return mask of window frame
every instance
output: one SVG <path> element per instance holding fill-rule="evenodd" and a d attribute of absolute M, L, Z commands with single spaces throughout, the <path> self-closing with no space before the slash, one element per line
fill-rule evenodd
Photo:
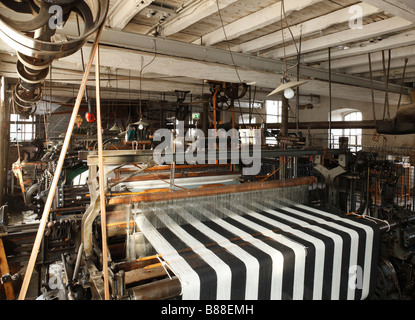
<path fill-rule="evenodd" d="M 13 113 L 10 114 L 9 133 L 9 138 L 10 142 L 14 143 L 27 142 L 31 142 L 35 139 L 36 135 L 36 116 L 32 115 L 27 119 L 21 118 L 19 114 Z"/>
<path fill-rule="evenodd" d="M 339 141 L 339 137 L 348 137 L 349 141 L 348 143 L 349 147 L 352 152 L 357 152 L 362 150 L 362 143 L 363 129 L 358 129 L 345 128 L 341 129 L 331 129 L 331 137 L 329 131 L 329 142 L 332 142 L 332 146 L 335 147 L 335 146 L 339 147 L 340 145 Z M 363 114 L 360 110 L 352 109 L 342 110 L 341 108 L 340 110 L 336 110 L 332 112 L 332 118 L 337 118 L 336 122 L 337 121 L 341 121 L 345 122 L 350 121 L 363 121 Z M 354 117 L 357 119 L 349 119 L 355 114 L 360 116 Z M 353 144 L 350 138 L 355 138 Z"/>

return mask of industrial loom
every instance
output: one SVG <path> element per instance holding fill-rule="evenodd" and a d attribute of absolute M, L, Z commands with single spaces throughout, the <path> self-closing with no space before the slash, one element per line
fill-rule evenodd
<path fill-rule="evenodd" d="M 107 223 L 111 293 L 114 299 L 200 299 L 204 300 L 279 299 L 307 300 L 312 299 L 367 299 L 373 292 L 376 284 L 377 264 L 379 254 L 380 228 L 375 220 L 335 214 L 307 205 L 309 189 L 316 181 L 315 177 L 309 176 L 290 179 L 242 183 L 239 172 L 232 172 L 229 165 L 176 166 L 173 190 L 168 185 L 172 174 L 170 166 L 155 168 L 149 179 L 143 161 L 149 153 L 137 151 L 127 152 L 107 151 L 104 155 L 108 186 L 121 181 L 107 196 Z M 82 224 L 83 250 L 86 254 L 85 265 L 91 275 L 100 270 L 102 240 L 99 236 L 99 205 L 96 180 L 97 174 L 97 154 L 87 154 L 89 170 L 89 188 L 91 192 L 91 204 L 84 215 Z M 102 278 L 96 277 L 93 285 L 97 300 L 103 297 Z M 138 161 L 141 165 L 130 166 L 131 161 Z M 187 177 L 190 167 L 193 176 Z"/>
<path fill-rule="evenodd" d="M 14 111 L 25 117 L 33 115 L 42 96 L 42 87 L 54 60 L 70 55 L 82 48 L 92 34 L 96 35 L 57 162 L 50 160 L 43 165 L 54 168 L 53 178 L 43 175 L 25 197 L 28 203 L 34 200 L 43 213 L 39 222 L 29 225 L 15 225 L 4 223 L 5 207 L 0 208 L 0 230 L 5 239 L 7 258 L 19 263 L 27 260 L 27 251 L 32 251 L 26 268 L 13 275 L 2 275 L 1 282 L 10 283 L 25 274 L 18 299 L 25 299 L 34 266 L 47 269 L 40 299 L 47 300 L 61 299 L 80 300 L 101 299 L 126 300 L 167 299 L 240 300 L 245 299 L 306 300 L 369 299 L 374 295 L 383 298 L 399 292 L 400 298 L 414 295 L 415 233 L 413 208 L 396 205 L 393 200 L 395 183 L 387 181 L 391 188 L 379 208 L 371 199 L 371 182 L 375 172 L 388 172 L 384 161 L 372 160 L 373 155 L 361 154 L 352 162 L 350 150 L 304 149 L 303 137 L 288 137 L 286 132 L 277 137 L 282 149 L 262 150 L 260 177 L 243 177 L 235 164 L 193 165 L 188 164 L 160 166 L 154 165 L 153 152 L 148 150 L 103 151 L 100 91 L 99 41 L 109 6 L 109 0 L 91 1 L 57 0 L 19 1 L 1 0 L 11 12 L 33 16 L 31 20 L 17 22 L 0 15 L 0 37 L 16 50 L 19 79 L 12 93 Z M 88 168 L 88 179 L 84 185 L 65 184 L 60 178 L 83 96 L 88 100 L 87 120 L 91 123 L 91 103 L 87 98 L 86 85 L 95 58 L 97 143 L 98 151 L 79 152 L 80 170 L 84 171 L 84 163 Z M 62 23 L 71 27 L 70 12 L 77 13 L 84 26 L 83 31 L 61 42 L 55 35 L 56 28 L 49 26 L 51 5 L 60 5 L 64 15 Z M 234 100 L 240 98 L 238 87 L 211 83 L 214 129 L 219 111 L 233 107 Z M 185 119 L 189 112 L 188 105 L 177 108 L 175 119 Z M 149 141 L 132 141 L 145 148 Z M 306 165 L 302 175 L 298 170 L 301 163 Z M 356 199 L 361 201 L 360 209 L 355 209 Z M 346 214 L 349 201 L 354 210 Z M 242 93 L 246 93 L 249 87 L 243 84 Z M 185 94 L 176 101 L 183 103 Z M 203 115 L 208 125 L 208 117 L 206 111 Z"/>

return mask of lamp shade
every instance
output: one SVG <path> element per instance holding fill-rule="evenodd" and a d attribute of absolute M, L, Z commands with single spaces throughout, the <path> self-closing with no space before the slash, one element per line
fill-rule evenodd
<path fill-rule="evenodd" d="M 271 96 L 275 94 L 283 92 L 287 89 L 293 88 L 299 86 L 308 82 L 309 81 L 295 81 L 291 82 L 283 83 L 268 95 L 269 96 Z"/>
<path fill-rule="evenodd" d="M 109 130 L 109 131 L 118 132 L 120 131 L 120 129 L 117 124 L 114 124 Z"/>
<path fill-rule="evenodd" d="M 141 119 L 137 122 L 133 123 L 133 125 L 141 126 L 143 127 L 147 127 L 150 125 Z"/>

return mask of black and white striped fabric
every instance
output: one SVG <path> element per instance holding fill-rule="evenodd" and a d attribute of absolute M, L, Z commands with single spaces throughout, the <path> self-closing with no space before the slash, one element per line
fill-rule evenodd
<path fill-rule="evenodd" d="M 170 205 L 165 208 L 149 209 L 136 216 L 136 223 L 147 239 L 168 264 L 170 268 L 182 283 L 182 299 L 215 299 L 222 300 L 237 299 L 315 300 L 366 299 L 374 288 L 377 266 L 379 231 L 375 224 L 364 219 L 349 218 L 302 205 L 286 206 L 281 207 L 271 200 L 264 200 L 259 203 L 253 202 L 240 204 L 234 203 L 220 209 L 221 215 L 215 214 L 219 209 L 210 203 L 200 203 L 196 202 L 181 206 Z"/>

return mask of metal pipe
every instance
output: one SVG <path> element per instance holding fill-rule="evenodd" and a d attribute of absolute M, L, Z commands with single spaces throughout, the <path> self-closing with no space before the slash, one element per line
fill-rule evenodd
<path fill-rule="evenodd" d="M 178 296 L 181 294 L 182 290 L 180 281 L 176 278 L 171 279 L 166 279 L 154 282 L 144 285 L 132 288 L 128 292 L 132 299 L 137 300 L 164 300 Z"/>
<path fill-rule="evenodd" d="M 352 128 L 363 129 L 376 129 L 376 121 L 370 120 L 364 120 L 362 121 L 331 121 L 331 125 L 329 121 L 326 121 L 300 122 L 298 125 L 299 129 L 329 129 L 331 126 L 331 129 L 348 129 Z M 282 124 L 277 123 L 275 124 L 267 124 L 267 129 L 278 129 L 282 128 Z M 295 129 L 297 124 L 290 122 L 288 124 L 288 129 Z M 260 124 L 252 124 L 252 126 L 260 126 Z M 244 128 L 245 126 L 241 124 L 239 127 Z"/>
<path fill-rule="evenodd" d="M 281 136 L 286 137 L 288 136 L 288 115 L 289 103 L 287 98 L 282 93 L 282 105 L 281 124 L 281 133 L 280 131 Z"/>
<path fill-rule="evenodd" d="M 82 243 L 81 243 L 78 249 L 77 257 L 73 274 L 73 281 L 75 282 L 77 280 L 80 267 L 81 260 L 83 251 L 84 244 Z"/>

